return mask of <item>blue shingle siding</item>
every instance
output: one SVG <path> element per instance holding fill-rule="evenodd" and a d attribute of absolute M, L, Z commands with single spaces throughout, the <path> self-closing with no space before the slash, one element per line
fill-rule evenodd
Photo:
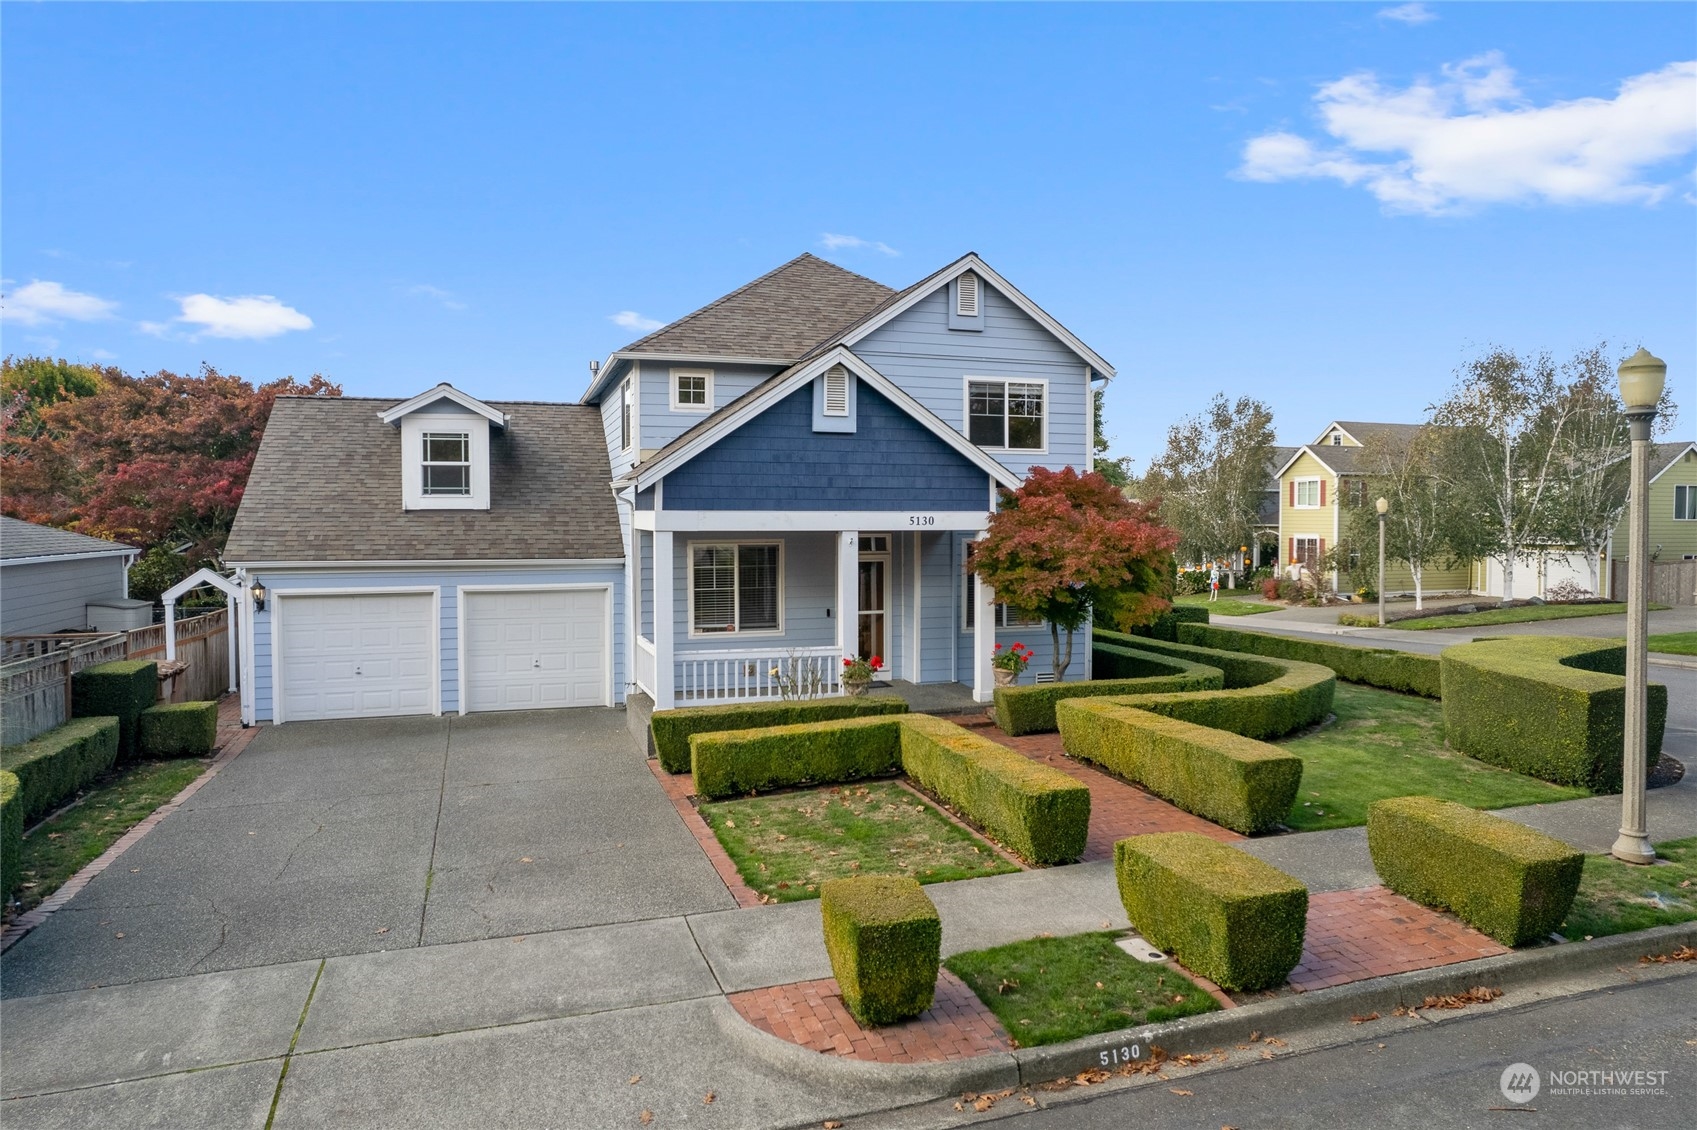
<path fill-rule="evenodd" d="M 811 387 L 797 390 L 665 478 L 663 508 L 667 510 L 987 510 L 989 503 L 989 476 L 869 386 L 860 387 L 857 399 L 857 430 L 851 434 L 814 433 Z"/>

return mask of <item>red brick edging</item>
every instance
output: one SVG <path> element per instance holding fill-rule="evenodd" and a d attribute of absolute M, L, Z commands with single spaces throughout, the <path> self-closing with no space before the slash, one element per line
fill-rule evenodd
<path fill-rule="evenodd" d="M 715 834 L 695 807 L 693 781 L 689 774 L 670 774 L 663 769 L 657 759 L 649 758 L 647 763 L 669 800 L 740 908 L 763 905 L 767 900 L 747 885 Z"/>
<path fill-rule="evenodd" d="M 257 726 L 244 728 L 240 724 L 238 696 L 226 695 L 219 702 L 217 751 L 206 769 L 172 798 L 131 828 L 95 860 L 86 865 L 41 903 L 6 924 L 0 935 L 0 953 L 4 951 L 42 924 L 159 823 L 174 811 L 244 750 L 258 731 Z"/>
<path fill-rule="evenodd" d="M 1003 1026 L 965 983 L 945 969 L 939 972 L 932 1008 L 913 1019 L 890 1027 L 863 1029 L 845 1008 L 835 979 L 815 980 L 730 994 L 727 998 L 745 1020 L 764 1031 L 811 1050 L 859 1060 L 889 1063 L 949 1062 L 1012 1048 Z"/>

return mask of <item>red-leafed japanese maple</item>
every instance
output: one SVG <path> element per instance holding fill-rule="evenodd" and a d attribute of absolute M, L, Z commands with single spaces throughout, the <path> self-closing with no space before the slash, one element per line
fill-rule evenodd
<path fill-rule="evenodd" d="M 1048 622 L 1054 647 L 1054 674 L 1060 681 L 1072 659 L 1075 633 L 1093 618 L 1122 629 L 1145 621 L 1167 608 L 1171 556 L 1179 535 L 1158 522 L 1155 504 L 1130 501 L 1100 473 L 1034 468 L 1018 490 L 1000 492 L 1000 508 L 991 518 L 987 537 L 976 544 L 971 567 L 994 591 L 995 598 L 1019 612 L 1040 616 Z M 1059 635 L 1066 633 L 1065 651 Z"/>

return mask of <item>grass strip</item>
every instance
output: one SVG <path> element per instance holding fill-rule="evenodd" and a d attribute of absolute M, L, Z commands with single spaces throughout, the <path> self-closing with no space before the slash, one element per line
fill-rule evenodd
<path fill-rule="evenodd" d="M 1697 920 L 1697 837 L 1656 844 L 1656 849 L 1663 862 L 1650 866 L 1627 864 L 1608 855 L 1587 855 L 1578 891 L 1560 932 L 1571 941 L 1604 936 Z"/>

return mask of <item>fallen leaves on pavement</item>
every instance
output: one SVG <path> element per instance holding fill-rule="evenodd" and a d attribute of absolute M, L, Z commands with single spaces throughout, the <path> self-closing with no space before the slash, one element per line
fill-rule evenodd
<path fill-rule="evenodd" d="M 1175 1095 L 1183 1097 L 1190 1097 L 1194 1095 L 1193 1091 L 1185 1089 L 1173 1087 L 1168 1090 Z"/>
<path fill-rule="evenodd" d="M 639 1119 L 640 1123 L 645 1126 L 652 1123 L 654 1116 L 651 1110 L 645 1109 L 640 1112 Z"/>
<path fill-rule="evenodd" d="M 1381 1014 L 1376 1011 L 1364 1015 L 1350 1016 L 1351 1024 L 1360 1024 L 1381 1019 Z"/>
<path fill-rule="evenodd" d="M 1481 986 L 1470 989 L 1461 993 L 1426 997 L 1419 1007 L 1423 1009 L 1442 1009 L 1447 1010 L 1464 1008 L 1472 1004 L 1491 1002 L 1503 996 L 1503 990 Z"/>
<path fill-rule="evenodd" d="M 1640 959 L 1640 964 L 1654 963 L 1661 964 L 1672 962 L 1688 962 L 1697 961 L 1697 949 L 1690 946 L 1681 945 L 1670 954 L 1643 955 Z"/>

